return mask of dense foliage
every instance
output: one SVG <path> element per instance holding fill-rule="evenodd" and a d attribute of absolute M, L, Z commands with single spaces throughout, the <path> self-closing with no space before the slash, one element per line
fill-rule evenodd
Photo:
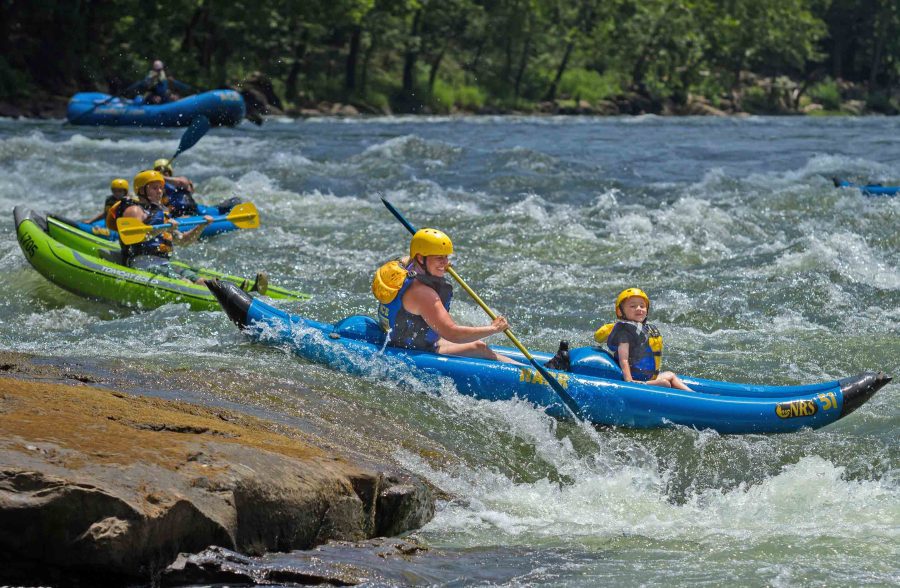
<path fill-rule="evenodd" d="M 118 90 L 146 73 L 150 59 L 162 58 L 175 76 L 201 88 L 234 85 L 256 70 L 268 77 L 287 105 L 302 106 L 326 100 L 404 111 L 498 108 L 534 108 L 539 102 L 554 101 L 591 104 L 629 94 L 681 104 L 698 95 L 735 109 L 777 110 L 799 106 L 802 97 L 811 96 L 828 108 L 839 108 L 848 81 L 871 108 L 888 110 L 900 75 L 900 3 L 892 0 L 168 0 L 0 0 L 0 97 L 15 100 L 39 92 L 63 94 L 79 89 Z"/>

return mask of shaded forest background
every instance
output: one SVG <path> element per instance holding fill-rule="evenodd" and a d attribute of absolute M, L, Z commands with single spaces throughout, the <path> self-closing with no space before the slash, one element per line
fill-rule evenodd
<path fill-rule="evenodd" d="M 117 92 L 147 73 L 151 59 L 163 59 L 170 74 L 200 89 L 256 84 L 268 92 L 270 103 L 291 113 L 341 102 L 366 112 L 631 112 L 692 113 L 697 110 L 769 113 L 808 112 L 897 113 L 900 106 L 900 3 L 895 0 L 101 0 L 0 0 L 0 101 L 21 104 L 41 100 L 62 101 L 81 89 Z"/>

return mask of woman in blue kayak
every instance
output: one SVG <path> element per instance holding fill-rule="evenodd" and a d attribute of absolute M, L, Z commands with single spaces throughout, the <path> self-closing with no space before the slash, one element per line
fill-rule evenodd
<path fill-rule="evenodd" d="M 379 300 L 379 319 L 382 327 L 388 334 L 388 344 L 397 347 L 422 350 L 442 354 L 475 357 L 516 363 L 490 349 L 482 339 L 509 329 L 508 321 L 500 315 L 488 325 L 474 327 L 458 325 L 448 313 L 452 296 L 452 286 L 445 278 L 453 249 L 450 238 L 439 230 L 427 228 L 415 232 L 410 244 L 409 257 L 399 261 L 392 261 L 378 269 L 373 286 L 373 292 Z"/>
<path fill-rule="evenodd" d="M 639 288 L 628 288 L 620 293 L 615 303 L 616 323 L 604 325 L 595 334 L 595 339 L 601 343 L 605 341 L 622 371 L 624 381 L 643 383 L 650 385 L 673 388 L 691 391 L 672 371 L 660 372 L 662 349 L 662 338 L 657 328 L 648 322 L 650 303 L 648 296 Z"/>

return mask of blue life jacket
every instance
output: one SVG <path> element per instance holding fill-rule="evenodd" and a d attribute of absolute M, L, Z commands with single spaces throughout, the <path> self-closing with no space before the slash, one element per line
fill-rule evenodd
<path fill-rule="evenodd" d="M 164 202 L 169 208 L 172 215 L 176 217 L 185 216 L 194 216 L 199 214 L 199 209 L 190 192 L 185 188 L 178 187 L 166 181 L 165 186 L 165 197 Z"/>
<path fill-rule="evenodd" d="M 645 322 L 641 324 L 631 321 L 618 320 L 615 324 L 607 339 L 607 344 L 615 360 L 619 363 L 618 348 L 618 343 L 612 343 L 614 333 L 619 329 L 631 329 L 639 342 L 638 349 L 629 349 L 629 366 L 634 380 L 641 381 L 648 381 L 657 377 L 660 371 L 662 351 L 662 337 L 658 329 L 652 324 Z"/>
<path fill-rule="evenodd" d="M 136 257 L 144 255 L 155 256 L 168 259 L 173 251 L 173 236 L 171 231 L 165 231 L 151 238 L 135 244 L 127 245 L 122 243 L 122 254 L 126 265 L 130 266 L 132 260 Z M 127 205 L 120 205 L 116 211 L 116 218 L 121 217 L 127 209 L 133 206 L 139 206 L 148 216 L 143 222 L 149 225 L 155 225 L 170 222 L 171 219 L 166 209 L 141 201 Z"/>
<path fill-rule="evenodd" d="M 437 292 L 445 309 L 449 311 L 452 295 L 452 285 L 444 279 L 415 272 L 415 262 L 411 262 L 406 268 L 410 275 L 406 279 L 393 300 L 386 304 L 380 302 L 378 311 L 379 321 L 384 329 L 388 331 L 388 344 L 397 347 L 433 351 L 440 336 L 427 323 L 421 316 L 410 313 L 403 306 L 402 300 L 405 293 L 416 279 Z"/>

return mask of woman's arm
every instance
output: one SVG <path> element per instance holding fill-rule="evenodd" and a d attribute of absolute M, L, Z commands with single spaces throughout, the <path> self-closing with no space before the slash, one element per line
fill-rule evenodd
<path fill-rule="evenodd" d="M 453 343 L 467 343 L 479 340 L 494 334 L 502 332 L 508 328 L 508 323 L 504 317 L 499 316 L 488 325 L 474 327 L 458 325 L 449 314 L 435 291 L 425 286 L 414 285 L 404 296 L 403 304 L 408 311 L 421 316 L 432 329 L 442 338 Z"/>
<path fill-rule="evenodd" d="M 187 245 L 197 241 L 206 226 L 207 226 L 212 222 L 213 218 L 208 215 L 204 215 L 205 222 L 184 233 L 176 231 L 173 236 L 173 242 L 177 245 Z M 177 221 L 173 223 L 177 225 Z"/>

